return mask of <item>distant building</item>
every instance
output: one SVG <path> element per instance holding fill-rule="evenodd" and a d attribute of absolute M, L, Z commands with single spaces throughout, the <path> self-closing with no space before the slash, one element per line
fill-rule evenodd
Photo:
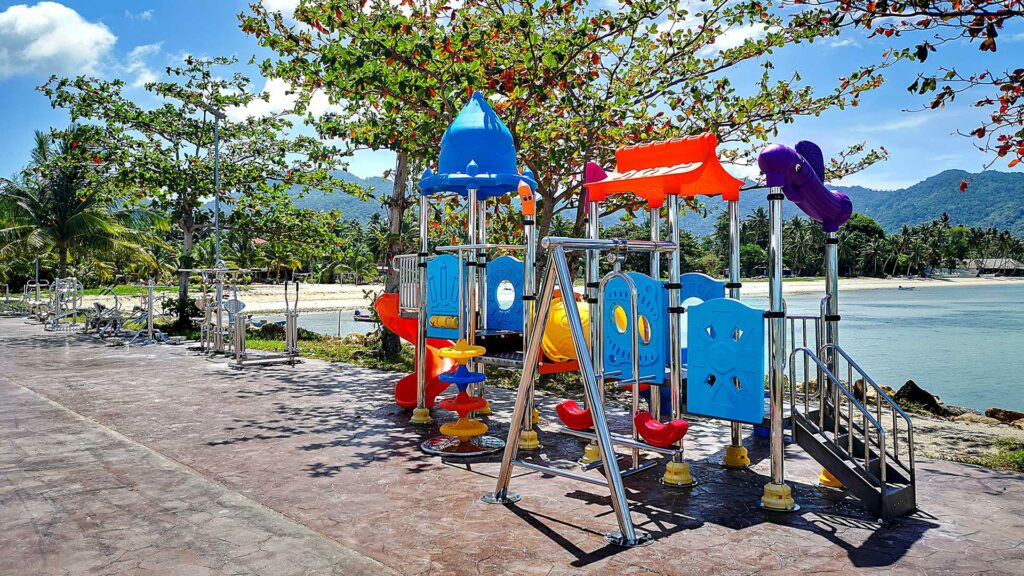
<path fill-rule="evenodd" d="M 1024 264 L 1011 258 L 987 258 L 983 259 L 969 259 L 962 261 L 960 267 L 974 274 L 993 274 L 1005 276 L 1024 276 Z"/>

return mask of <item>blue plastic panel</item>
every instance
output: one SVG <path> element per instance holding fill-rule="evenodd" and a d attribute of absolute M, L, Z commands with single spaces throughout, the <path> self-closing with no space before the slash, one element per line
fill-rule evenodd
<path fill-rule="evenodd" d="M 427 266 L 427 280 L 428 286 L 427 309 L 428 324 L 427 331 L 428 337 L 450 339 L 456 339 L 460 336 L 458 330 L 453 328 L 439 328 L 430 326 L 429 319 L 433 316 L 457 316 L 459 309 L 459 302 L 458 283 L 459 277 L 458 258 L 449 254 L 441 254 L 429 260 Z"/>
<path fill-rule="evenodd" d="M 725 281 L 716 279 L 701 273 L 687 273 L 681 275 L 680 282 L 682 287 L 680 293 L 680 302 L 684 302 L 687 298 L 697 298 L 704 302 L 718 298 L 725 298 Z"/>
<path fill-rule="evenodd" d="M 627 273 L 638 289 L 638 315 L 647 318 L 651 333 L 649 343 L 640 338 L 639 357 L 640 377 L 653 376 L 653 383 L 662 384 L 665 379 L 668 329 L 667 312 L 667 297 L 662 282 L 640 273 Z M 603 332 L 603 361 L 605 371 L 621 371 L 620 379 L 632 378 L 632 327 L 627 320 L 625 332 L 620 332 L 615 320 L 615 309 L 621 306 L 628 318 L 630 307 L 630 292 L 627 284 L 622 278 L 614 278 L 606 284 L 602 314 Z"/>
<path fill-rule="evenodd" d="M 761 424 L 764 416 L 765 324 L 762 310 L 753 308 L 737 300 L 720 298 L 710 300 L 687 309 L 689 346 L 688 355 L 687 409 L 689 413 L 737 421 Z"/>
<path fill-rule="evenodd" d="M 490 261 L 486 264 L 487 278 L 487 329 L 519 331 L 523 331 L 523 303 L 522 298 L 525 266 L 523 262 L 511 256 L 505 255 Z M 506 280 L 511 283 L 514 290 L 514 298 L 510 307 L 506 309 L 502 309 L 498 302 L 497 296 L 499 285 Z"/>

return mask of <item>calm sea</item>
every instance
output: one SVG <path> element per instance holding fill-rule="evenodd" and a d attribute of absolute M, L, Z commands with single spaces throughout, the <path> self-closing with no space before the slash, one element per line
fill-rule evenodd
<path fill-rule="evenodd" d="M 897 389 L 910 378 L 948 403 L 982 411 L 990 406 L 1024 411 L 1024 282 L 1006 285 L 963 287 L 917 288 L 912 291 L 884 290 L 864 290 L 840 292 L 840 344 L 876 382 Z M 785 298 L 790 313 L 816 313 L 821 294 L 794 294 Z M 750 299 L 752 305 L 767 305 L 766 298 Z"/>
<path fill-rule="evenodd" d="M 920 288 L 910 291 L 886 290 L 863 290 L 842 292 L 840 296 L 840 340 L 843 347 L 877 382 L 897 389 L 910 378 L 948 403 L 982 410 L 992 406 L 1024 411 L 1024 282 L 992 286 Z M 322 334 L 335 335 L 339 334 L 339 314 L 334 312 L 300 314 L 299 326 Z M 788 309 L 793 314 L 816 313 L 821 294 L 794 294 L 786 297 Z M 340 334 L 371 331 L 376 325 L 351 321 L 351 311 L 341 313 Z M 766 306 L 766 297 L 747 300 L 753 305 Z M 271 316 L 272 321 L 284 319 Z"/>

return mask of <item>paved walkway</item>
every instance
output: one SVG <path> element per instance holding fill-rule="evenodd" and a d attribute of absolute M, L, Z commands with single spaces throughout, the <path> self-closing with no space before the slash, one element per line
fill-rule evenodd
<path fill-rule="evenodd" d="M 924 461 L 919 464 L 919 513 L 881 526 L 850 498 L 825 497 L 813 485 L 819 468 L 795 446 L 787 454 L 787 475 L 803 508 L 798 514 L 769 518 L 755 507 L 767 474 L 766 446 L 749 444 L 756 464 L 750 471 L 730 472 L 715 466 L 727 439 L 727 428 L 710 422 L 695 422 L 687 441 L 701 485 L 690 492 L 667 490 L 655 482 L 658 472 L 628 479 L 627 486 L 637 524 L 658 538 L 652 546 L 627 551 L 605 545 L 601 534 L 616 527 L 607 496 L 600 488 L 536 474 L 517 474 L 511 487 L 525 496 L 517 507 L 487 506 L 478 497 L 493 488 L 497 462 L 447 463 L 418 451 L 420 440 L 437 431 L 407 427 L 407 416 L 389 402 L 395 376 L 360 368 L 309 361 L 297 367 L 252 368 L 241 373 L 180 347 L 114 348 L 76 336 L 54 335 L 15 319 L 0 319 L 0 574 L 544 574 L 738 574 L 769 573 L 1024 574 L 1024 477 L 946 462 Z M 566 467 L 580 450 L 574 440 L 542 432 L 543 459 Z M 494 434 L 504 436 L 511 394 L 494 390 Z M 552 401 L 546 401 L 545 421 L 550 423 Z"/>

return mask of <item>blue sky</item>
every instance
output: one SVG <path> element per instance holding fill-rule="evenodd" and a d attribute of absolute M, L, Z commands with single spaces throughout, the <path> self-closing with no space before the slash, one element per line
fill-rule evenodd
<path fill-rule="evenodd" d="M 11 175 L 27 161 L 33 130 L 65 125 L 68 119 L 64 111 L 51 109 L 45 97 L 33 89 L 53 74 L 72 75 L 83 73 L 122 78 L 137 86 L 161 74 L 164 67 L 181 61 L 184 55 L 236 55 L 243 63 L 254 54 L 261 58 L 269 55 L 239 30 L 236 14 L 247 9 L 247 0 L 104 1 L 100 0 L 58 2 L 0 2 L 0 131 L 0 175 Z M 981 116 L 966 96 L 944 111 L 903 112 L 922 103 L 904 90 L 919 70 L 931 70 L 931 60 L 927 67 L 906 63 L 888 73 L 886 85 L 865 97 L 860 108 L 829 112 L 817 118 L 803 118 L 785 128 L 777 141 L 789 144 L 801 139 L 816 140 L 827 154 L 852 143 L 866 141 L 873 146 L 884 146 L 892 153 L 889 160 L 841 182 L 885 189 L 905 187 L 949 167 L 978 171 L 988 158 L 975 150 L 970 140 L 952 134 L 958 128 L 969 131 Z M 770 56 L 780 76 L 798 70 L 805 81 L 824 87 L 834 86 L 837 77 L 879 56 L 885 44 L 855 33 L 805 46 L 788 48 Z M 982 55 L 975 47 L 962 43 L 944 46 L 933 60 L 946 65 L 963 66 L 985 64 L 994 70 L 1017 65 L 1024 50 L 1024 27 L 1003 31 L 998 55 Z M 350 171 L 362 177 L 377 176 L 393 166 L 393 157 L 386 152 L 360 152 L 350 163 Z M 287 10 L 296 0 L 263 0 L 269 7 Z M 738 70 L 731 78 L 739 87 L 756 79 Z M 272 104 L 283 99 L 278 86 L 271 84 Z M 736 38 L 759 33 L 755 28 L 735 31 Z M 252 69 L 255 85 L 263 90 L 267 83 Z M 993 169 L 1005 170 L 1005 162 L 998 162 Z M 143 90 L 134 88 L 142 99 Z"/>

